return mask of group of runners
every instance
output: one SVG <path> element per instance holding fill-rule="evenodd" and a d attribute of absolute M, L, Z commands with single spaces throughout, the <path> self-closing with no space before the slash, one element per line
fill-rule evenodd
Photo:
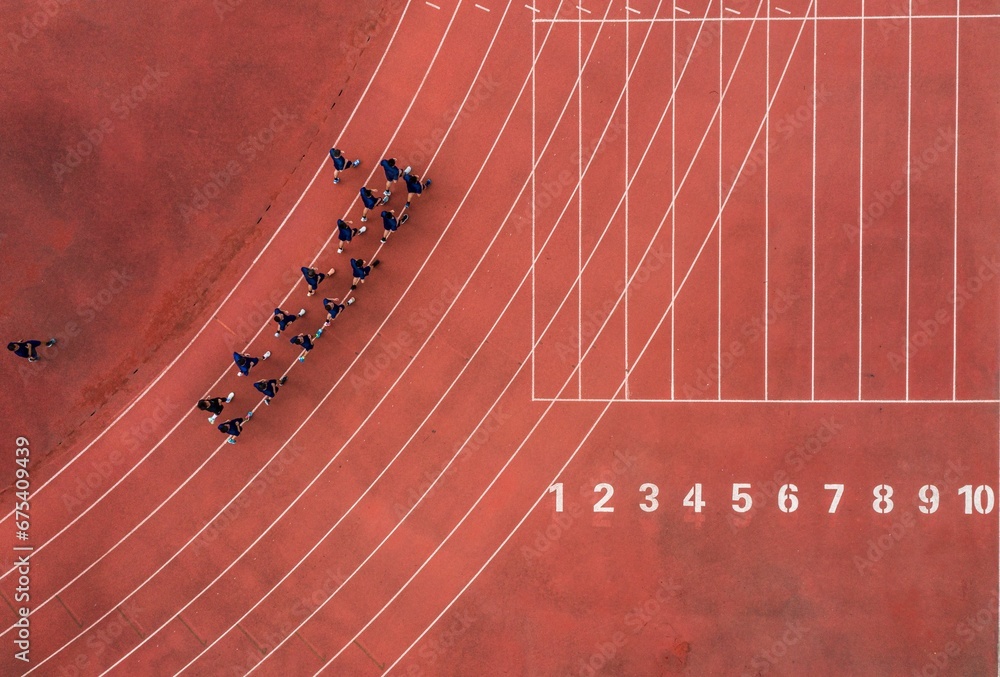
<path fill-rule="evenodd" d="M 359 221 L 366 224 L 369 212 L 378 205 L 387 206 L 394 186 L 400 178 L 404 181 L 407 191 L 406 200 L 398 218 L 394 209 L 383 209 L 380 214 L 383 224 L 382 245 L 409 217 L 408 210 L 414 197 L 420 195 L 432 182 L 412 173 L 409 165 L 401 170 L 397 167 L 395 158 L 385 158 L 380 163 L 387 180 L 381 197 L 376 197 L 372 190 L 364 186 L 359 191 L 363 207 Z M 302 350 L 296 360 L 303 362 L 323 332 L 355 298 L 350 292 L 345 298 L 324 298 L 322 304 L 326 314 L 324 324 L 313 334 L 308 332 L 296 334 L 288 341 Z M 367 226 L 354 227 L 353 222 L 337 219 L 338 254 L 342 254 L 356 236 L 367 232 Z M 354 291 L 381 262 L 375 257 L 370 262 L 360 258 L 351 258 L 352 280 L 350 291 Z M 323 273 L 307 265 L 300 269 L 307 286 L 306 296 L 314 296 L 322 282 L 336 272 L 334 267 Z M 244 416 L 231 419 L 218 424 L 218 429 L 227 436 L 227 443 L 235 444 L 245 424 L 253 415 L 252 409 Z M 333 184 L 340 184 L 342 172 L 360 165 L 361 159 L 348 160 L 339 148 L 331 148 L 330 155 L 334 170 Z M 279 378 L 262 379 L 254 382 L 253 387 L 264 396 L 263 402 L 267 406 L 287 380 L 287 373 Z M 198 408 L 209 413 L 209 422 L 214 424 L 226 404 L 232 401 L 235 393 L 230 392 L 227 397 L 216 397 L 199 400 Z M 233 358 L 238 370 L 238 376 L 248 376 L 253 367 L 272 356 L 269 349 L 259 358 L 234 351 Z M 296 313 L 289 313 L 280 308 L 274 308 L 273 320 L 277 325 L 274 337 L 280 337 L 289 326 L 307 313 L 304 307 Z"/>
<path fill-rule="evenodd" d="M 382 244 L 386 243 L 390 235 L 408 220 L 411 201 L 431 185 L 431 181 L 412 173 L 409 165 L 400 171 L 394 158 L 385 158 L 380 163 L 387 180 L 381 197 L 376 197 L 372 190 L 363 186 L 359 192 L 363 206 L 360 218 L 362 223 L 367 222 L 369 212 L 378 205 L 387 206 L 394 186 L 401 178 L 406 185 L 407 197 L 398 218 L 394 209 L 382 209 L 381 214 L 383 225 Z M 314 348 L 314 343 L 347 306 L 354 303 L 355 297 L 349 292 L 343 301 L 339 298 L 324 298 L 322 304 L 326 314 L 324 324 L 314 333 L 306 332 L 291 336 L 290 343 L 300 348 L 298 362 L 304 362 L 308 353 Z M 231 392 L 225 397 L 210 397 L 199 400 L 197 408 L 209 413 L 208 421 L 214 424 L 226 405 L 233 401 L 235 393 Z M 350 258 L 353 279 L 349 290 L 354 291 L 380 263 L 376 257 L 369 262 L 360 258 Z M 42 344 L 40 340 L 29 339 L 8 343 L 8 350 L 30 362 L 38 361 L 41 357 L 37 350 Z M 279 390 L 287 381 L 287 371 L 283 376 L 255 381 L 252 386 L 264 397 L 263 403 L 268 406 Z M 218 424 L 218 429 L 227 436 L 227 443 L 235 444 L 245 423 L 253 416 L 252 408 L 245 416 L 229 419 Z M 366 232 L 366 225 L 354 229 L 353 222 L 337 219 L 339 254 L 343 253 L 355 236 Z M 340 184 L 342 171 L 360 166 L 361 159 L 348 160 L 340 149 L 331 148 L 330 155 L 334 170 L 333 184 Z M 275 337 L 279 337 L 294 322 L 307 314 L 305 307 L 295 313 L 288 313 L 280 308 L 274 308 L 273 319 L 276 325 Z M 315 295 L 320 283 L 335 273 L 334 267 L 323 273 L 304 265 L 300 270 L 307 285 L 307 296 Z M 233 359 L 238 369 L 237 376 L 244 377 L 249 375 L 252 368 L 272 355 L 268 349 L 260 358 L 237 352 L 233 352 Z M 44 344 L 49 347 L 56 345 L 57 338 L 51 338 Z"/>

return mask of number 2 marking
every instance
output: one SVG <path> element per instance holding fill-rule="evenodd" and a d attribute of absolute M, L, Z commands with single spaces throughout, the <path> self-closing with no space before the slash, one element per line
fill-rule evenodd
<path fill-rule="evenodd" d="M 614 512 L 614 507 L 604 505 L 613 496 L 614 492 L 613 486 L 607 483 L 600 483 L 594 487 L 594 492 L 604 492 L 604 495 L 597 502 L 594 506 L 594 512 Z"/>

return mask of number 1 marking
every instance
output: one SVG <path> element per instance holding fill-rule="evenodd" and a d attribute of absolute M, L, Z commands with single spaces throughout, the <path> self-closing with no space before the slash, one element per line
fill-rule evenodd
<path fill-rule="evenodd" d="M 548 488 L 548 493 L 556 493 L 555 502 L 555 510 L 558 514 L 563 512 L 563 483 L 555 483 Z"/>
<path fill-rule="evenodd" d="M 825 484 L 823 489 L 836 491 L 829 508 L 828 513 L 835 513 L 836 511 L 844 491 L 844 484 Z"/>

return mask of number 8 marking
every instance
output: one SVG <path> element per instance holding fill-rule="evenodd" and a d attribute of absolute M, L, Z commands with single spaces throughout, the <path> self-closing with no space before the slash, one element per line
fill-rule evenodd
<path fill-rule="evenodd" d="M 890 497 L 894 494 L 891 485 L 881 484 L 874 488 L 873 493 L 875 499 L 873 502 L 873 508 L 877 513 L 884 514 L 891 512 L 893 510 L 894 504 Z"/>

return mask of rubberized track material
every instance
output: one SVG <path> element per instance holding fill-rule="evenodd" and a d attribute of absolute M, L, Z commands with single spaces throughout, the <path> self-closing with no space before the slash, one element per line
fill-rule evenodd
<path fill-rule="evenodd" d="M 28 201 L 22 212 L 52 226 L 33 244 L 18 230 L 0 242 L 16 276 L 9 332 L 61 333 L 76 307 L 80 334 L 33 366 L 5 359 L 18 390 L 4 408 L 10 428 L 2 569 L 3 674 L 469 675 L 996 674 L 1000 418 L 1000 307 L 996 112 L 989 85 L 999 76 L 1000 2 L 947 3 L 694 1 L 498 2 L 395 0 L 307 18 L 326 27 L 331 76 L 309 97 L 282 99 L 281 88 L 302 74 L 278 70 L 271 93 L 245 85 L 241 107 L 266 112 L 257 135 L 235 112 L 219 150 L 168 215 L 152 208 L 149 231 L 95 218 L 85 243 L 101 249 L 91 277 L 119 272 L 114 288 L 76 290 L 78 268 L 52 272 L 45 251 L 66 262 L 80 245 L 66 223 Z M 15 190 L 130 190 L 108 163 L 149 168 L 177 139 L 145 128 L 210 86 L 190 68 L 152 66 L 127 118 L 116 118 L 88 159 L 56 178 L 22 172 Z M 271 307 L 308 310 L 285 334 L 321 328 L 323 296 L 347 297 L 351 271 L 336 249 L 336 218 L 359 218 L 358 186 L 382 190 L 381 158 L 391 156 L 435 183 L 406 211 L 412 218 L 384 244 L 375 228 L 354 238 L 349 255 L 381 262 L 301 363 L 300 349 L 272 336 Z M 183 40 L 221 46 L 252 34 L 261 59 L 299 49 L 292 29 L 272 29 L 245 3 L 222 3 Z M 62 4 L 50 27 L 11 47 L 17 59 L 56 64 L 55 45 L 82 39 L 81 10 Z M 221 418 L 255 412 L 234 447 L 193 406 L 200 396 L 237 393 Z M 327 150 L 334 144 L 365 161 L 334 184 Z M 28 448 L 29 507 L 16 505 L 17 448 Z M 230 353 L 268 351 L 249 379 L 236 378 Z M 267 408 L 250 383 L 284 375 L 289 379 Z M 337 271 L 308 299 L 297 268 Z M 40 78 L 20 96 L 42 110 L 52 83 Z M 76 402 L 62 389 L 92 381 L 102 368 L 109 376 Z M 30 637 L 30 663 L 17 659 L 15 638 Z M 52 285 L 71 295 L 66 304 L 48 303 Z M 128 204 L 150 202 L 149 190 L 132 188 Z M 398 183 L 388 207 L 400 210 L 406 189 Z"/>

